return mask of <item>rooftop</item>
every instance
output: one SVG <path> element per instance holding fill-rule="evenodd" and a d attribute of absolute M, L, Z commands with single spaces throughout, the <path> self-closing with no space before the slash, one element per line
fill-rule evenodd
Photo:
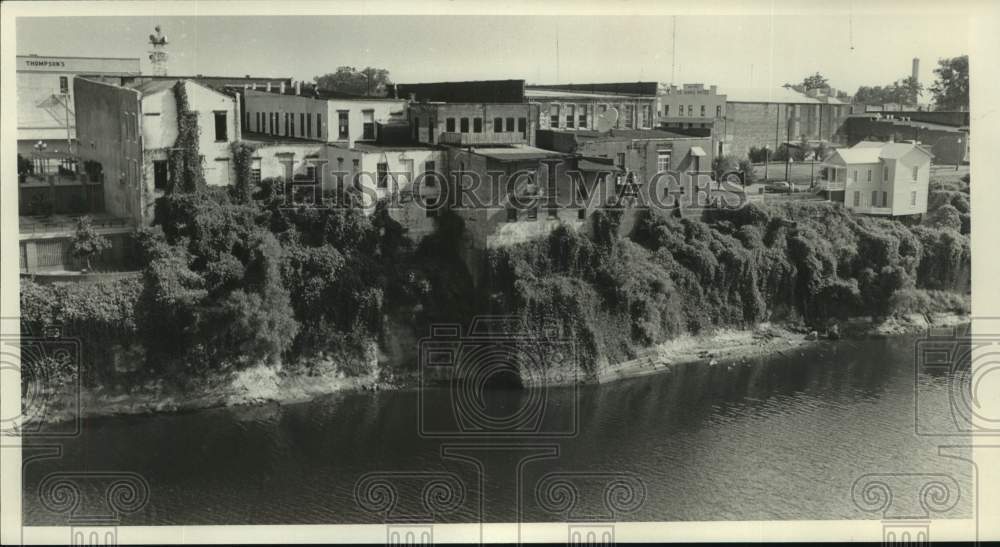
<path fill-rule="evenodd" d="M 248 92 L 267 93 L 279 95 L 296 96 L 321 100 L 346 100 L 369 101 L 398 101 L 402 100 L 389 97 L 383 97 L 359 95 L 328 90 L 320 88 L 313 84 L 302 84 L 298 93 L 294 85 L 286 85 L 283 92 L 279 86 L 273 86 L 269 92 L 266 88 L 247 89 Z M 242 85 L 230 85 L 229 88 L 236 89 L 242 89 Z"/>
<path fill-rule="evenodd" d="M 824 102 L 815 98 L 809 97 L 790 88 L 780 87 L 774 87 L 772 88 L 727 88 L 719 90 L 719 94 L 726 94 L 728 102 L 771 103 L 792 103 L 815 104 L 824 104 Z"/>
<path fill-rule="evenodd" d="M 574 135 L 582 139 L 595 140 L 621 140 L 626 139 L 630 140 L 653 139 L 682 139 L 703 138 L 668 131 L 659 129 L 612 129 L 607 132 L 602 132 L 595 130 L 547 130 L 558 134 Z"/>
<path fill-rule="evenodd" d="M 529 87 L 525 89 L 525 96 L 530 99 L 535 98 L 539 99 L 544 98 L 570 98 L 593 99 L 616 99 L 642 97 L 650 97 L 645 95 L 630 93 L 621 93 L 601 91 L 584 91 L 553 89 L 537 87 Z"/>
<path fill-rule="evenodd" d="M 308 139 L 288 136 L 274 135 L 263 133 L 250 132 L 243 130 L 243 136 L 244 140 L 254 143 L 265 144 L 290 144 L 309 145 L 322 146 L 328 144 L 324 141 L 319 141 L 312 139 Z"/>
<path fill-rule="evenodd" d="M 898 159 L 915 149 L 919 150 L 931 156 L 931 152 L 918 143 L 908 142 L 900 142 L 890 143 L 871 141 L 862 141 L 849 148 L 837 149 L 836 153 L 848 164 L 863 164 L 878 163 L 880 159 Z"/>
<path fill-rule="evenodd" d="M 500 161 L 525 161 L 567 157 L 567 155 L 562 153 L 543 149 L 526 145 L 504 146 L 475 147 L 468 149 L 473 153 Z"/>

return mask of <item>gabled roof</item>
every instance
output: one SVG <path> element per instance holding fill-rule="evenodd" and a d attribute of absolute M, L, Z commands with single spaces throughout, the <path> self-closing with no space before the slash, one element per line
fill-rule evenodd
<path fill-rule="evenodd" d="M 195 80 L 189 79 L 178 78 L 176 79 L 165 79 L 152 80 L 134 84 L 127 84 L 124 86 L 140 92 L 143 96 L 147 96 L 169 90 L 179 81 L 185 81 L 201 87 L 214 93 L 228 96 L 232 95 L 214 87 L 199 82 Z"/>
<path fill-rule="evenodd" d="M 899 159 L 915 149 L 919 150 L 933 158 L 932 153 L 921 145 L 910 142 L 889 143 L 868 141 L 862 141 L 849 148 L 843 148 L 836 150 L 836 154 L 847 164 L 866 164 L 877 163 L 882 159 Z"/>
<path fill-rule="evenodd" d="M 915 149 L 919 150 L 933 158 L 933 154 L 921 146 L 913 143 L 889 143 L 881 148 L 881 158 L 888 159 L 898 159 Z"/>

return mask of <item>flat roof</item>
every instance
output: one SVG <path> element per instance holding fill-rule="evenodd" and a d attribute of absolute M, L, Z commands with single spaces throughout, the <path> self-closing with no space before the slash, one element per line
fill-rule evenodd
<path fill-rule="evenodd" d="M 243 131 L 243 139 L 251 142 L 263 144 L 292 144 L 307 145 L 324 146 L 328 144 L 326 141 L 321 141 L 281 135 L 274 135 L 247 131 Z"/>
<path fill-rule="evenodd" d="M 590 140 L 619 140 L 626 139 L 630 140 L 649 139 L 705 139 L 710 137 L 701 137 L 682 134 L 659 129 L 611 129 L 606 132 L 602 132 L 595 130 L 572 130 L 551 129 L 539 131 L 549 131 L 553 133 L 568 135 L 573 135 Z"/>
<path fill-rule="evenodd" d="M 518 146 L 500 147 L 493 146 L 465 148 L 473 153 L 497 160 L 502 161 L 521 161 L 554 158 L 561 158 L 571 156 L 567 154 L 526 145 L 516 145 Z"/>
<path fill-rule="evenodd" d="M 526 98 L 554 98 L 559 97 L 582 98 L 601 98 L 617 100 L 642 98 L 648 100 L 653 100 L 655 97 L 648 95 L 624 93 L 602 92 L 573 91 L 554 89 L 532 88 L 528 87 L 525 91 Z"/>
<path fill-rule="evenodd" d="M 280 88 L 273 85 L 271 91 L 259 88 L 255 89 L 249 88 L 244 91 L 259 93 L 266 95 L 273 95 L 299 97 L 317 100 L 341 100 L 364 101 L 386 101 L 399 102 L 405 100 L 389 97 L 379 97 L 358 95 L 321 89 L 314 86 L 301 86 L 301 93 L 296 93 L 294 85 L 287 85 L 283 93 Z M 242 84 L 224 86 L 236 90 L 243 90 Z"/>
<path fill-rule="evenodd" d="M 442 150 L 443 148 L 439 146 L 422 143 L 381 144 L 379 143 L 355 142 L 354 149 L 367 152 L 388 151 L 424 150 Z"/>

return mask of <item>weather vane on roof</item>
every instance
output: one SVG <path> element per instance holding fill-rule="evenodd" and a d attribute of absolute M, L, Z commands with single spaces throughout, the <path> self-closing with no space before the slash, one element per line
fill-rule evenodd
<path fill-rule="evenodd" d="M 158 24 L 155 28 L 155 33 L 149 35 L 149 43 L 152 47 L 149 57 L 153 68 L 153 74 L 159 76 L 165 76 L 167 73 L 167 66 L 166 66 L 168 55 L 165 49 L 168 42 L 167 37 L 161 32 L 161 28 Z"/>

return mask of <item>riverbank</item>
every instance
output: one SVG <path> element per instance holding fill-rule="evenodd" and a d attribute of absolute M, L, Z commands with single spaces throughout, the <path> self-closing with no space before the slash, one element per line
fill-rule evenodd
<path fill-rule="evenodd" d="M 36 400 L 43 401 L 40 413 L 48 424 L 92 417 L 182 412 L 211 408 L 268 404 L 290 404 L 308 401 L 322 396 L 345 391 L 414 389 L 418 386 L 417 374 L 345 376 L 330 365 L 308 373 L 281 371 L 278 366 L 260 365 L 239 372 L 230 377 L 208 380 L 196 386 L 171 387 L 162 382 L 149 382 L 143 385 L 84 388 L 77 398 L 70 393 L 56 394 L 42 392 Z M 678 364 L 703 363 L 708 366 L 728 366 L 752 359 L 791 352 L 831 340 L 829 333 L 812 331 L 795 325 L 764 323 L 752 329 L 719 329 L 706 335 L 685 335 L 651 348 L 635 359 L 616 363 L 601 363 L 589 381 L 602 383 L 666 372 Z M 840 324 L 838 338 L 886 337 L 921 332 L 932 326 L 940 327 L 961 325 L 969 322 L 969 316 L 949 314 L 913 315 L 892 318 L 874 326 L 866 317 Z"/>

